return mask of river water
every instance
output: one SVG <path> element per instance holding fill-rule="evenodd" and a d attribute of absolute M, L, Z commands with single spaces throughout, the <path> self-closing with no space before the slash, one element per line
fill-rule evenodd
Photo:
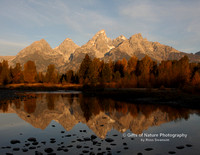
<path fill-rule="evenodd" d="M 182 155 L 186 154 L 196 155 L 200 154 L 200 110 L 178 108 L 176 107 L 153 105 L 128 103 L 106 98 L 89 97 L 85 97 L 79 92 L 46 92 L 28 93 L 23 93 L 23 98 L 9 100 L 0 102 L 0 154 L 14 154 L 18 155 L 29 154 L 81 154 L 110 154 L 119 155 L 117 154 L 130 155 L 134 154 L 155 155 L 178 154 Z"/>

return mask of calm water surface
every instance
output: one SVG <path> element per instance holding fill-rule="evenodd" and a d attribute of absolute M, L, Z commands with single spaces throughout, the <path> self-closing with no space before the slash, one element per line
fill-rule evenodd
<path fill-rule="evenodd" d="M 112 154 L 116 155 L 121 154 L 127 155 L 132 154 L 157 155 L 176 154 L 185 155 L 183 154 L 200 155 L 200 111 L 191 109 L 175 108 L 167 106 L 149 105 L 140 105 L 132 103 L 121 102 L 110 99 L 97 98 L 93 97 L 84 97 L 80 92 L 61 92 L 49 93 L 39 92 L 37 93 L 25 93 L 23 99 L 17 99 L 13 100 L 1 101 L 0 106 L 0 154 L 3 155 L 8 153 L 20 155 L 27 154 L 48 154 L 46 153 L 56 154 Z"/>

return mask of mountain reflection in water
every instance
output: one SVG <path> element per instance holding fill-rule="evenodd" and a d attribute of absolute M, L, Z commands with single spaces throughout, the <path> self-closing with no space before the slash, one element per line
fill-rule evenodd
<path fill-rule="evenodd" d="M 87 125 L 97 136 L 101 138 L 105 138 L 108 131 L 112 129 L 118 130 L 120 132 L 124 132 L 128 130 L 128 129 L 135 134 L 139 134 L 151 127 L 155 126 L 159 126 L 164 123 L 173 121 L 177 121 L 183 119 L 187 120 L 192 113 L 200 114 L 200 111 L 181 108 L 175 108 L 167 106 L 150 105 L 128 104 L 125 102 L 116 101 L 111 99 L 98 98 L 94 97 L 85 97 L 81 94 L 50 94 L 26 94 L 23 99 L 17 99 L 5 101 L 1 101 L 0 106 L 0 113 L 16 113 L 19 117 L 27 122 L 36 128 L 39 128 L 43 130 L 50 124 L 52 120 L 57 122 L 64 127 L 67 131 L 71 130 L 74 126 L 80 122 Z"/>

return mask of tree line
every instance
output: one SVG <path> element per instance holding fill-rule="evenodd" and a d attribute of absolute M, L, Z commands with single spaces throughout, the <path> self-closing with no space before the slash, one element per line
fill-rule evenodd
<path fill-rule="evenodd" d="M 58 84 L 79 83 L 85 85 L 97 86 L 100 85 L 111 87 L 128 88 L 157 88 L 162 87 L 177 88 L 181 88 L 185 86 L 190 86 L 200 88 L 200 63 L 190 63 L 188 58 L 189 57 L 185 56 L 179 60 L 169 60 L 158 63 L 147 56 L 140 60 L 138 60 L 136 56 L 131 57 L 128 61 L 124 58 L 115 62 L 112 61 L 106 62 L 97 58 L 91 59 L 88 54 L 86 54 L 77 72 L 72 71 L 74 70 L 69 70 L 64 74 L 59 74 L 54 65 L 50 64 L 47 68 L 46 73 L 38 72 L 37 71 L 35 63 L 33 61 L 29 61 L 24 64 L 24 70 L 18 62 L 14 68 L 9 66 L 7 61 L 0 62 L 0 83 L 3 85 L 14 83 L 47 83 Z"/>

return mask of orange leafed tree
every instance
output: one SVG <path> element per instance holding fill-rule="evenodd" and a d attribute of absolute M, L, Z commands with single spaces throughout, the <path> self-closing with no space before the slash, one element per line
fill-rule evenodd
<path fill-rule="evenodd" d="M 24 72 L 23 73 L 24 77 L 24 81 L 30 83 L 34 83 L 36 81 L 37 73 L 35 63 L 32 61 L 28 61 L 28 62 L 24 64 Z"/>

